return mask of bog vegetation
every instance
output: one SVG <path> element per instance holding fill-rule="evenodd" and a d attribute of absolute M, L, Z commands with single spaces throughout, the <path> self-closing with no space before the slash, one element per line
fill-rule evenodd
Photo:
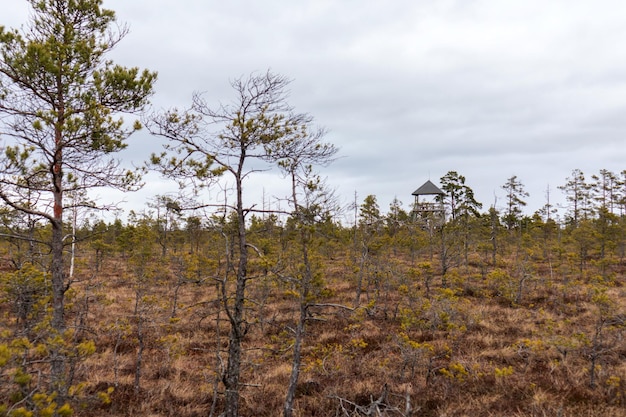
<path fill-rule="evenodd" d="M 384 215 L 371 195 L 358 206 L 356 225 L 340 225 L 327 211 L 301 215 L 250 214 L 245 226 L 248 252 L 247 288 L 241 319 L 241 350 L 238 415 L 271 416 L 283 414 L 296 357 L 299 371 L 290 408 L 293 415 L 352 416 L 356 415 L 441 416 L 445 415 L 586 416 L 626 415 L 624 270 L 626 223 L 621 204 L 603 199 L 600 189 L 591 185 L 585 210 L 560 225 L 546 215 L 510 218 L 506 210 L 472 213 L 460 202 L 456 216 L 451 216 L 450 193 L 442 199 L 448 214 L 444 221 L 430 204 L 424 212 L 417 205 L 407 211 L 396 201 Z M 64 254 L 75 267 L 66 296 L 67 331 L 50 338 L 50 251 L 44 243 L 52 231 L 48 225 L 31 222 L 7 208 L 3 212 L 1 369 L 4 382 L 0 392 L 4 415 L 142 415 L 217 416 L 225 410 L 231 317 L 237 282 L 239 222 L 234 212 L 186 214 L 166 199 L 157 200 L 152 209 L 109 224 L 85 219 L 73 233 L 78 245 Z M 58 344 L 68 364 L 68 394 L 62 404 L 50 390 L 50 362 Z M 18 232 L 30 239 L 14 238 Z"/>
<path fill-rule="evenodd" d="M 406 206 L 396 199 L 384 212 L 372 194 L 348 207 L 339 207 L 331 187 L 318 174 L 338 153 L 309 115 L 296 113 L 286 101 L 289 79 L 269 72 L 234 80 L 232 105 L 212 108 L 201 94 L 193 97 L 189 108 L 142 116 L 149 132 L 167 139 L 163 150 L 147 157 L 146 166 L 178 182 L 188 195 L 157 195 L 143 210 L 127 213 L 123 220 L 103 221 L 93 212 L 106 207 L 89 199 L 92 188 L 108 186 L 131 190 L 140 183 L 139 173 L 124 171 L 111 157 L 142 124 L 125 122 L 119 115 L 142 111 L 152 91 L 155 73 L 115 66 L 102 57 L 125 34 L 109 32 L 115 15 L 95 0 L 34 2 L 34 21 L 27 32 L 0 30 L 0 103 L 3 170 L 0 181 L 0 416 L 476 416 L 626 416 L 626 309 L 624 281 L 626 266 L 626 174 L 602 170 L 589 176 L 576 169 L 560 188 L 569 204 L 558 218 L 549 199 L 530 216 L 523 184 L 515 175 L 503 181 L 504 203 L 484 208 L 461 173 L 450 171 L 440 179 L 441 192 Z M 290 187 L 278 211 L 249 200 L 243 184 L 261 168 L 281 170 Z M 202 201 L 201 196 L 227 183 L 233 186 L 216 201 Z"/>

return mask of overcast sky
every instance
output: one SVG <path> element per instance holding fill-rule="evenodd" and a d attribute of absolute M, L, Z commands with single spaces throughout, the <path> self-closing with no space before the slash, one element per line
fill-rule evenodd
<path fill-rule="evenodd" d="M 623 0 L 390 0 L 304 0 L 300 1 L 182 0 L 176 3 L 162 0 L 104 0 L 104 7 L 115 10 L 118 20 L 130 25 L 130 32 L 111 57 L 123 65 L 147 68 L 159 73 L 153 104 L 158 109 L 188 106 L 194 91 L 204 91 L 208 99 L 227 102 L 234 96 L 228 81 L 255 71 L 271 71 L 292 78 L 290 102 L 298 112 L 310 113 L 318 124 L 330 130 L 326 139 L 340 148 L 340 159 L 320 172 L 347 205 L 357 192 L 359 203 L 369 194 L 376 195 L 384 213 L 395 196 L 408 208 L 413 199 L 411 193 L 429 178 L 438 185 L 440 177 L 453 170 L 464 176 L 486 210 L 497 199 L 500 208 L 504 201 L 503 183 L 515 174 L 529 192 L 527 212 L 532 213 L 545 204 L 546 189 L 550 186 L 552 202 L 564 199 L 557 186 L 564 184 L 573 169 L 581 169 L 588 179 L 602 168 L 618 173 L 626 168 L 626 4 Z M 121 157 L 139 164 L 158 149 L 155 139 L 144 133 L 131 137 L 131 146 Z M 28 18 L 28 2 L 13 0 L 3 6 L 0 24 L 16 28 Z M 124 196 L 135 209 L 155 195 L 164 193 L 166 185 L 151 175 L 148 184 L 140 194 Z M 262 176 L 246 185 L 257 192 L 265 187 L 266 198 L 283 193 L 273 185 L 281 180 Z"/>

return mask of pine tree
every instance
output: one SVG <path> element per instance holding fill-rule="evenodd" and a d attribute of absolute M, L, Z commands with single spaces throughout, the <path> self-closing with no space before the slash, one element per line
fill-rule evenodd
<path fill-rule="evenodd" d="M 93 203 L 84 198 L 69 202 L 67 196 L 84 196 L 84 191 L 97 187 L 136 188 L 139 179 L 136 173 L 121 168 L 111 155 L 125 148 L 127 137 L 140 127 L 138 123 L 127 125 L 120 114 L 141 111 L 151 94 L 156 73 L 115 65 L 104 58 L 128 32 L 126 28 L 117 26 L 114 11 L 102 9 L 100 0 L 29 0 L 33 10 L 29 26 L 20 30 L 0 29 L 0 134 L 6 141 L 0 160 L 0 198 L 13 209 L 48 221 L 52 229 L 50 240 L 52 293 L 52 329 L 60 335 L 65 329 L 64 296 L 70 285 L 63 259 L 64 241 L 64 210 L 79 206 L 94 207 Z M 68 388 L 64 377 L 65 359 L 59 352 L 52 361 L 52 386 L 63 397 Z"/>

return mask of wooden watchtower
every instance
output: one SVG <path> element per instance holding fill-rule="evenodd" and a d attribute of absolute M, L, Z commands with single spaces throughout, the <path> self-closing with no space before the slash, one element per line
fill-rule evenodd
<path fill-rule="evenodd" d="M 415 197 L 414 207 L 412 211 L 414 218 L 424 218 L 437 219 L 443 222 L 445 218 L 445 213 L 443 201 L 444 192 L 429 180 L 412 193 Z"/>

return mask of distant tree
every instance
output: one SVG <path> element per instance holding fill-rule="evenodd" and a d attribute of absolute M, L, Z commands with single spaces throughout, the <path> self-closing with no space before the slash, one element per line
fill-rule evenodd
<path fill-rule="evenodd" d="M 553 220 L 552 218 L 557 212 L 557 210 L 552 202 L 551 197 L 551 190 L 549 184 L 546 188 L 545 197 L 545 204 L 536 212 L 543 217 L 544 221 L 548 223 Z"/>
<path fill-rule="evenodd" d="M 110 238 L 107 225 L 102 219 L 93 225 L 90 232 L 91 232 L 90 245 L 94 254 L 94 268 L 96 273 L 99 272 L 104 261 L 106 254 L 113 251 L 114 247 L 114 240 Z"/>
<path fill-rule="evenodd" d="M 578 169 L 574 169 L 572 172 L 570 177 L 566 178 L 566 184 L 557 187 L 565 193 L 567 202 L 569 203 L 568 214 L 567 214 L 571 222 L 576 228 L 581 220 L 588 218 L 590 210 L 589 202 L 590 198 L 589 189 L 590 191 L 590 186 L 586 183 L 584 173 Z"/>
<path fill-rule="evenodd" d="M 28 0 L 33 8 L 30 24 L 23 30 L 0 29 L 0 134 L 5 140 L 0 165 L 0 198 L 13 209 L 48 221 L 53 229 L 48 243 L 51 251 L 52 311 L 51 328 L 60 335 L 65 330 L 64 297 L 69 285 L 63 258 L 64 242 L 64 211 L 71 206 L 93 206 L 93 202 L 83 199 L 69 202 L 65 195 L 81 195 L 81 191 L 99 187 L 113 187 L 127 190 L 137 188 L 139 177 L 134 173 L 121 167 L 111 155 L 125 147 L 127 137 L 140 127 L 138 123 L 127 125 L 120 114 L 141 111 L 152 94 L 156 73 L 115 65 L 104 58 L 120 41 L 128 31 L 125 27 L 116 25 L 114 12 L 101 8 L 101 0 L 62 1 L 54 0 Z M 62 355 L 55 355 L 52 364 L 52 388 L 64 397 L 69 387 L 63 377 L 65 360 Z"/>
<path fill-rule="evenodd" d="M 187 233 L 187 240 L 189 245 L 189 249 L 191 254 L 197 253 L 200 249 L 200 245 L 202 238 L 202 228 L 203 230 L 202 219 L 198 216 L 192 215 L 185 218 L 185 230 Z"/>
<path fill-rule="evenodd" d="M 503 220 L 508 229 L 512 229 L 518 225 L 522 216 L 522 208 L 527 205 L 523 198 L 530 196 L 524 189 L 523 185 L 515 175 L 510 177 L 502 187 L 500 187 L 506 191 L 506 209 Z"/>
<path fill-rule="evenodd" d="M 158 230 L 158 241 L 161 248 L 161 256 L 166 256 L 171 238 L 170 233 L 176 225 L 182 214 L 182 209 L 179 203 L 172 197 L 165 195 L 157 195 L 152 202 L 147 205 L 155 210 L 156 210 L 156 226 Z"/>
<path fill-rule="evenodd" d="M 402 203 L 396 196 L 392 201 L 389 206 L 389 210 L 386 217 L 386 226 L 389 234 L 393 236 L 396 232 L 397 233 L 402 226 L 409 218 L 408 214 L 402 207 Z"/>
<path fill-rule="evenodd" d="M 608 207 L 602 206 L 597 209 L 597 216 L 594 220 L 594 225 L 596 229 L 599 246 L 599 259 L 604 260 L 606 256 L 607 249 L 613 249 L 618 246 L 618 243 L 620 239 L 619 219 L 615 214 L 611 213 Z M 602 274 L 606 275 L 606 265 L 603 261 L 601 264 L 602 270 Z"/>
<path fill-rule="evenodd" d="M 497 263 L 497 255 L 499 248 L 499 231 L 502 227 L 499 219 L 499 213 L 494 205 L 489 208 L 488 216 L 489 222 L 489 239 L 491 243 L 490 247 L 491 259 L 491 263 L 494 268 Z"/>
<path fill-rule="evenodd" d="M 626 215 L 626 170 L 622 170 L 619 175 L 617 183 L 617 202 L 619 209 L 619 216 L 622 217 Z"/>
<path fill-rule="evenodd" d="M 158 281 L 159 273 L 165 265 L 163 257 L 159 257 L 155 248 L 158 232 L 153 226 L 155 221 L 148 216 L 136 216 L 131 213 L 128 226 L 125 231 L 125 238 L 129 248 L 128 264 L 131 274 L 126 278 L 134 293 L 132 316 L 132 327 L 137 344 L 136 351 L 133 388 L 137 396 L 140 391 L 144 368 L 145 355 L 149 339 L 148 332 L 151 323 L 157 319 L 154 290 L 161 285 Z"/>
<path fill-rule="evenodd" d="M 613 173 L 605 169 L 601 169 L 598 175 L 592 175 L 591 177 L 593 181 L 590 185 L 591 196 L 592 200 L 596 202 L 598 208 L 605 208 L 609 213 L 614 214 L 615 205 L 618 203 L 619 198 L 618 185 L 619 184 L 617 176 Z"/>
<path fill-rule="evenodd" d="M 622 170 L 619 175 L 617 186 L 617 198 L 616 203 L 618 206 L 618 216 L 621 230 L 620 237 L 618 244 L 619 256 L 621 261 L 623 262 L 626 255 L 626 170 Z"/>
<path fill-rule="evenodd" d="M 382 230 L 383 224 L 383 220 L 377 200 L 376 196 L 368 194 L 359 208 L 359 221 L 358 230 L 360 249 L 360 257 L 358 261 L 357 278 L 357 284 L 355 301 L 355 305 L 359 306 L 363 288 L 363 279 L 367 274 L 367 269 L 370 263 L 372 256 L 374 256 L 381 245 L 381 237 L 379 234 Z"/>
<path fill-rule="evenodd" d="M 371 232 L 376 231 L 381 225 L 381 215 L 379 206 L 377 200 L 376 196 L 372 195 L 367 195 L 360 207 L 359 214 L 359 222 L 362 227 L 367 228 Z"/>
<path fill-rule="evenodd" d="M 440 179 L 441 187 L 446 194 L 438 197 L 447 207 L 451 218 L 448 223 L 443 226 L 441 230 L 442 236 L 442 248 L 441 252 L 442 272 L 447 271 L 453 262 L 453 254 L 462 252 L 464 264 L 467 266 L 469 253 L 471 217 L 475 218 L 480 216 L 479 210 L 482 208 L 482 204 L 476 201 L 473 190 L 465 184 L 466 178 L 455 171 L 450 171 Z M 448 239 L 446 235 L 451 235 L 453 239 Z M 462 246 L 458 249 L 456 246 Z"/>
<path fill-rule="evenodd" d="M 591 219 L 583 219 L 571 233 L 571 238 L 575 244 L 578 256 L 579 270 L 581 278 L 584 276 L 586 269 L 590 250 L 594 247 L 598 240 L 597 231 Z"/>
<path fill-rule="evenodd" d="M 397 255 L 398 247 L 407 240 L 405 232 L 411 217 L 402 207 L 402 202 L 395 196 L 390 204 L 388 213 L 385 217 L 386 228 L 386 232 L 389 237 L 394 255 Z"/>
<path fill-rule="evenodd" d="M 459 216 L 470 215 L 479 216 L 479 211 L 482 207 L 482 204 L 476 201 L 473 190 L 465 184 L 466 178 L 455 171 L 450 171 L 440 179 L 442 189 L 446 194 L 441 197 L 448 207 L 450 215 L 453 221 Z"/>

